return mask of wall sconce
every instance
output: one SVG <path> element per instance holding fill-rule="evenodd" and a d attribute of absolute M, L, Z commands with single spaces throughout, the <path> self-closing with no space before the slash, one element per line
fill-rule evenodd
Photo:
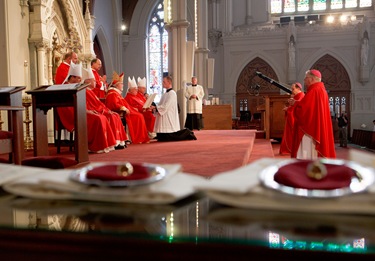
<path fill-rule="evenodd" d="M 126 25 L 124 24 L 121 25 L 121 30 L 122 32 L 126 31 Z"/>
<path fill-rule="evenodd" d="M 326 23 L 333 23 L 335 21 L 335 17 L 331 15 L 328 16 L 326 21 L 328 22 Z"/>
<path fill-rule="evenodd" d="M 164 0 L 164 23 L 166 24 L 170 24 L 172 21 L 172 7 L 171 0 Z"/>
<path fill-rule="evenodd" d="M 348 16 L 345 15 L 341 15 L 340 18 L 340 22 L 342 23 L 346 23 L 348 20 Z"/>

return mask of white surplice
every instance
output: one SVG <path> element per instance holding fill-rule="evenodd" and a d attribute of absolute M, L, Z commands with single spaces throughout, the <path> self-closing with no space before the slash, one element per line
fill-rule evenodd
<path fill-rule="evenodd" d="M 177 99 L 177 95 L 175 91 L 170 89 L 165 93 L 163 94 L 157 106 L 156 120 L 155 123 L 154 132 L 159 133 L 171 133 L 176 132 L 180 130 L 180 125 L 178 111 Z"/>

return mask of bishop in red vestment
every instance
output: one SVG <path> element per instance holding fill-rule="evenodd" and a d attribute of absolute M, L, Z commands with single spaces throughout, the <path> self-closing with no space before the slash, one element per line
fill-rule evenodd
<path fill-rule="evenodd" d="M 291 157 L 303 159 L 314 159 L 319 157 L 326 158 L 336 158 L 333 129 L 330 111 L 328 95 L 323 82 L 321 82 L 321 73 L 317 70 L 313 69 L 306 72 L 304 84 L 307 89 L 305 96 L 295 107 L 294 111 L 295 123 L 293 146 L 292 150 Z"/>
<path fill-rule="evenodd" d="M 132 107 L 137 111 L 141 113 L 144 117 L 148 131 L 150 136 L 154 136 L 154 128 L 156 117 L 153 115 L 152 108 L 148 108 L 144 109 L 143 106 L 146 101 L 146 97 L 142 94 L 139 93 L 137 83 L 135 83 L 135 80 L 128 79 L 128 91 L 126 95 L 125 94 L 125 99 L 131 107 Z"/>
<path fill-rule="evenodd" d="M 96 101 L 92 97 L 97 98 L 90 89 L 86 89 L 87 122 L 88 138 L 88 147 L 90 152 L 99 153 L 109 152 L 115 149 L 115 148 L 120 149 L 124 148 L 125 142 L 127 138 L 122 126 L 121 120 L 118 118 L 119 121 L 113 120 L 112 125 L 106 116 L 103 110 L 101 111 L 96 111 L 95 108 L 100 110 L 100 107 L 95 105 Z M 74 109 L 71 107 L 58 107 L 58 114 L 65 128 L 69 131 L 74 131 Z M 67 83 L 81 83 L 82 70 L 80 64 L 77 66 L 71 66 L 68 81 Z M 119 122 L 120 124 L 120 128 L 118 129 Z M 123 132 L 120 132 L 122 128 Z"/>
<path fill-rule="evenodd" d="M 150 140 L 143 115 L 130 106 L 127 102 L 122 96 L 123 88 L 123 75 L 118 77 L 117 73 L 114 73 L 114 77 L 112 84 L 113 86 L 109 88 L 107 93 L 106 100 L 106 106 L 110 109 L 114 111 L 119 111 L 117 112 L 123 111 L 125 112 L 126 122 L 128 126 L 129 131 L 132 142 L 136 144 L 143 143 L 148 143 Z"/>

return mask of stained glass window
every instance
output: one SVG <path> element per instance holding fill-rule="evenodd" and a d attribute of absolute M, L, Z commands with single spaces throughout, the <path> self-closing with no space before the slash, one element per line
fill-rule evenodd
<path fill-rule="evenodd" d="M 295 2 L 294 0 L 293 0 L 285 0 L 284 3 L 284 12 L 295 12 L 295 7 L 296 9 Z"/>
<path fill-rule="evenodd" d="M 271 12 L 274 13 L 281 13 L 282 11 L 282 0 L 271 0 Z"/>
<path fill-rule="evenodd" d="M 326 8 L 326 0 L 314 0 L 313 3 L 313 10 L 325 10 Z"/>
<path fill-rule="evenodd" d="M 312 11 L 326 11 L 342 9 L 349 8 L 365 8 L 372 7 L 372 0 L 329 0 L 331 1 L 323 0 L 271 0 L 271 13 L 274 14 L 292 13 L 299 12 L 303 12 L 310 11 L 310 7 L 312 7 Z"/>
<path fill-rule="evenodd" d="M 343 0 L 331 0 L 331 9 L 339 9 L 343 8 Z"/>
<path fill-rule="evenodd" d="M 346 0 L 345 3 L 345 8 L 353 8 L 357 7 L 357 0 Z"/>
<path fill-rule="evenodd" d="M 358 6 L 363 7 L 371 7 L 372 5 L 372 0 L 360 0 L 360 5 Z"/>
<path fill-rule="evenodd" d="M 301 0 L 297 2 L 297 11 L 308 11 L 309 9 L 309 0 Z"/>
<path fill-rule="evenodd" d="M 156 7 L 153 13 L 149 22 L 148 47 L 148 86 L 147 91 L 152 94 L 157 93 L 155 100 L 156 104 L 159 101 L 162 94 L 162 81 L 164 73 L 168 72 L 168 34 L 164 27 L 164 10 L 163 1 L 161 1 Z"/>

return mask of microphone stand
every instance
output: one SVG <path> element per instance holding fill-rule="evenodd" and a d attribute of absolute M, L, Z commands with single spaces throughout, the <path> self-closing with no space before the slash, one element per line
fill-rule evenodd
<path fill-rule="evenodd" d="M 275 86 L 290 94 L 292 94 L 292 90 L 289 88 L 285 86 L 271 78 L 270 78 L 267 76 L 258 71 L 255 72 L 257 76 L 261 78 Z"/>

